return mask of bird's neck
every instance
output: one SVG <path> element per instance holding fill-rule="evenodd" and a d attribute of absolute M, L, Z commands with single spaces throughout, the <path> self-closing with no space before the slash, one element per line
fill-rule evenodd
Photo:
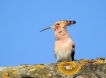
<path fill-rule="evenodd" d="M 55 36 L 56 40 L 64 40 L 71 37 L 69 35 L 67 31 L 68 30 L 60 30 L 55 32 Z"/>

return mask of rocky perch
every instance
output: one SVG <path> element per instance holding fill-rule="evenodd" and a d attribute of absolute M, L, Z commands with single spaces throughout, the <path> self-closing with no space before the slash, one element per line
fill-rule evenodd
<path fill-rule="evenodd" d="M 28 64 L 18 66 L 8 67 L 0 67 L 0 78 L 106 78 L 106 58 L 98 58 L 95 60 L 83 60 L 83 59 L 81 60 L 70 62 L 53 63 L 49 64 L 42 64 L 30 65 L 26 65 Z"/>

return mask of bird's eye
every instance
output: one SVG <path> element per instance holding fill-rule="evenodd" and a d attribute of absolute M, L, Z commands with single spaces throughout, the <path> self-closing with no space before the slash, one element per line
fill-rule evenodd
<path fill-rule="evenodd" d="M 56 25 L 61 25 L 59 23 Z"/>

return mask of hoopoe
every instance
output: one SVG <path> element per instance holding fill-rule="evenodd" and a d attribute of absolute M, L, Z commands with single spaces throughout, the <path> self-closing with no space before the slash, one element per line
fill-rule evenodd
<path fill-rule="evenodd" d="M 65 20 L 61 20 L 59 21 L 58 21 L 52 26 L 46 28 L 40 31 L 41 32 L 48 29 L 53 28 L 54 29 L 55 37 L 56 40 L 54 46 L 54 50 L 55 56 L 57 60 L 57 62 L 62 62 L 66 61 L 66 62 L 75 60 L 74 59 L 75 51 L 75 47 L 74 43 L 70 37 L 67 31 L 66 26 L 68 26 L 77 23 L 74 21 Z"/>

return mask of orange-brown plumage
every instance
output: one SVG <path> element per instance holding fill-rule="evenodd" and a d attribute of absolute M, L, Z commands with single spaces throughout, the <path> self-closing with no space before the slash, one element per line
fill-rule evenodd
<path fill-rule="evenodd" d="M 67 31 L 66 26 L 68 26 L 72 24 L 75 24 L 77 22 L 73 21 L 61 20 L 59 21 L 54 24 L 54 26 L 49 27 L 42 30 L 41 31 L 51 28 L 53 28 L 55 33 L 55 37 L 56 41 L 55 40 L 54 48 L 55 56 L 57 60 L 57 62 L 69 61 L 73 61 L 74 59 L 75 47 L 74 43 L 70 37 Z"/>

